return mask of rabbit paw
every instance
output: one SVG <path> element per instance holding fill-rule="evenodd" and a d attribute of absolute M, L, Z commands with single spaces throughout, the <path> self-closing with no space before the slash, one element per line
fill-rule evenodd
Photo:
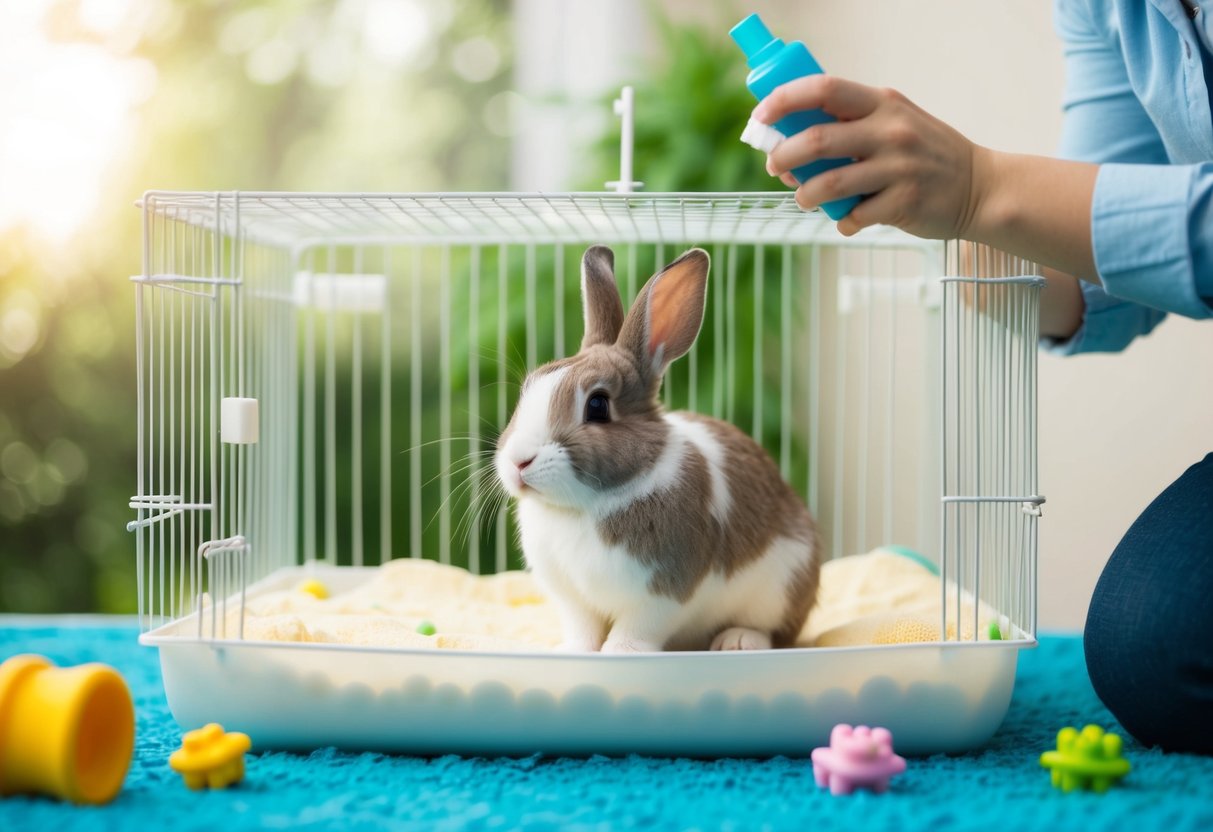
<path fill-rule="evenodd" d="M 557 652 L 570 653 L 585 653 L 596 652 L 600 649 L 601 645 L 600 641 L 589 636 L 578 638 L 569 638 L 567 637 L 558 644 L 555 649 Z"/>
<path fill-rule="evenodd" d="M 772 644 L 769 634 L 744 627 L 731 627 L 721 632 L 713 639 L 710 649 L 714 651 L 739 650 L 763 650 L 772 648 Z"/>

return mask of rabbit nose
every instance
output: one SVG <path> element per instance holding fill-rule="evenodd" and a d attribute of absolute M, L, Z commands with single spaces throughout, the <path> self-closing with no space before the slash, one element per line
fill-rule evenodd
<path fill-rule="evenodd" d="M 518 470 L 520 474 L 533 463 L 535 457 L 533 456 L 525 460 L 519 461 L 516 463 Z"/>

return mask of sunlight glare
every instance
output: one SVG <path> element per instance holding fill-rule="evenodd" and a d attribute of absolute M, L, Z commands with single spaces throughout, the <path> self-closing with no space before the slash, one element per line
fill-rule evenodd
<path fill-rule="evenodd" d="M 100 46 L 49 41 L 42 29 L 41 18 L 51 4 L 46 0 L 25 4 L 20 14 L 3 13 L 6 19 L 0 27 L 0 184 L 0 231 L 24 225 L 54 240 L 64 240 L 79 228 L 98 206 L 107 169 L 131 142 L 133 108 L 149 97 L 155 86 L 155 69 L 147 60 L 117 58 Z M 118 25 L 108 18 L 94 20 L 94 25 L 110 27 Z"/>
<path fill-rule="evenodd" d="M 396 66 L 400 65 L 420 51 L 431 35 L 431 22 L 425 8 L 412 0 L 370 0 L 365 9 L 363 36 L 365 45 L 370 53 L 385 64 Z"/>

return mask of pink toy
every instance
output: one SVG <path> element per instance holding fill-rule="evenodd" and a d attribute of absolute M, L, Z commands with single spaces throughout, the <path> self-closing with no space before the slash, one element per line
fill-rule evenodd
<path fill-rule="evenodd" d="M 829 746 L 813 749 L 812 756 L 814 777 L 819 787 L 829 785 L 832 795 L 850 794 L 857 788 L 868 788 L 877 794 L 887 790 L 891 777 L 905 771 L 906 759 L 893 753 L 891 732 L 884 728 L 855 727 L 845 724 L 838 724 L 832 729 Z"/>

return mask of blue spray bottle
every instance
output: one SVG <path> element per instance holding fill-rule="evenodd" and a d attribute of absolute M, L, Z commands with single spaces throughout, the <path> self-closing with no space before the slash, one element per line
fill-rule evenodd
<path fill-rule="evenodd" d="M 752 14 L 732 28 L 730 34 L 744 53 L 751 71 L 746 82 L 748 89 L 760 101 L 781 85 L 800 77 L 824 71 L 801 41 L 787 43 L 773 36 L 757 14 Z M 790 113 L 772 126 L 786 137 L 790 137 L 816 124 L 837 121 L 820 109 Z M 850 159 L 839 158 L 819 160 L 792 170 L 792 174 L 801 183 L 824 171 L 851 163 Z M 846 216 L 860 200 L 854 196 L 824 204 L 820 206 L 830 218 L 837 221 Z"/>

